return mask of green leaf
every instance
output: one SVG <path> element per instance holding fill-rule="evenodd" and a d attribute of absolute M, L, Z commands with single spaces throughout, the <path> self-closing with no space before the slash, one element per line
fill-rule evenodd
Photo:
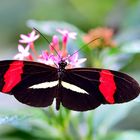
<path fill-rule="evenodd" d="M 135 41 L 128 42 L 123 45 L 120 47 L 120 51 L 124 53 L 128 53 L 132 54 L 135 53 L 133 54 L 138 53 L 140 53 L 140 41 L 138 40 L 133 40 Z"/>
<path fill-rule="evenodd" d="M 97 137 L 98 139 L 99 140 L 139 140 L 140 138 L 140 132 L 138 131 L 127 131 L 123 132 L 120 131 L 116 132 L 111 132 L 106 135 Z"/>
<path fill-rule="evenodd" d="M 133 58 L 133 61 L 123 68 L 123 71 L 127 72 L 129 74 L 135 78 L 136 80 L 140 82 L 140 70 L 139 72 L 140 68 L 140 54 L 136 54 Z"/>
<path fill-rule="evenodd" d="M 95 110 L 94 123 L 96 131 L 100 134 L 107 134 L 109 130 L 111 130 L 114 125 L 115 125 L 127 116 L 128 114 L 134 106 L 135 104 L 135 102 L 131 101 L 133 102 L 119 105 L 114 105 L 110 106 L 110 105 L 103 106 L 99 108 L 98 108 Z"/>
<path fill-rule="evenodd" d="M 140 138 L 140 132 L 136 131 L 127 131 L 119 135 L 118 136 L 115 140 L 139 140 Z"/>
<path fill-rule="evenodd" d="M 0 117 L 0 123 L 1 127 L 5 125 L 13 126 L 14 127 L 18 129 L 21 129 L 29 131 L 31 128 L 29 124 L 27 122 L 29 118 L 30 117 L 24 116 L 14 115 L 4 116 L 4 115 Z"/>
<path fill-rule="evenodd" d="M 60 138 L 58 138 L 54 136 L 50 136 L 49 132 L 48 134 L 46 133 L 43 134 L 43 133 L 39 135 L 37 131 L 36 132 L 33 130 L 28 131 L 12 127 L 13 126 L 6 125 L 1 128 L 0 129 L 0 137 L 2 140 L 6 139 L 7 140 L 9 138 L 13 139 L 28 140 L 38 139 L 41 140 L 58 140 L 58 139 L 60 140 Z"/>
<path fill-rule="evenodd" d="M 110 49 L 105 49 L 101 54 L 101 56 L 103 68 L 111 69 L 115 70 L 119 70 L 121 69 L 129 63 L 131 62 L 134 55 L 134 54 L 123 53 L 121 52 L 120 54 L 120 49 L 116 49 L 113 53 L 112 48 L 110 52 Z"/>

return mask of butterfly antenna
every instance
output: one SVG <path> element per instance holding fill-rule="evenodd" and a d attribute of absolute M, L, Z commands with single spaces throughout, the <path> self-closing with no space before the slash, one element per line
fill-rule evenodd
<path fill-rule="evenodd" d="M 35 28 L 32 28 L 39 33 L 48 43 L 54 50 L 56 54 L 57 54 L 60 59 L 61 59 L 61 58 L 57 51 L 51 43 L 39 30 Z"/>
<path fill-rule="evenodd" d="M 81 50 L 86 46 L 90 44 L 96 40 L 101 39 L 99 36 L 98 38 L 96 38 L 92 40 L 86 44 L 85 44 L 79 49 L 73 53 L 74 54 L 69 55 L 67 59 L 75 54 Z"/>

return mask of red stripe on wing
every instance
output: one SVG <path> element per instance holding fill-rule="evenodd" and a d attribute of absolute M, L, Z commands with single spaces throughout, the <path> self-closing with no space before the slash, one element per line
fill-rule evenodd
<path fill-rule="evenodd" d="M 114 79 L 114 75 L 108 70 L 102 70 L 100 73 L 100 77 L 99 81 L 100 81 L 99 89 L 102 94 L 106 100 L 108 102 L 112 104 L 115 103 L 114 96 L 114 95 L 116 91 L 116 85 Z"/>
<path fill-rule="evenodd" d="M 3 87 L 2 92 L 6 93 L 11 91 L 21 80 L 21 75 L 23 72 L 23 65 L 24 67 L 23 61 L 15 61 L 11 63 L 8 70 L 6 72 L 4 76 L 4 81 L 5 83 Z"/>

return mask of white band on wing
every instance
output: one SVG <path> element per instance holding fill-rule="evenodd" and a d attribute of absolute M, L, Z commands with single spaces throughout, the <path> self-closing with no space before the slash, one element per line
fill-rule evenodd
<path fill-rule="evenodd" d="M 88 94 L 88 92 L 87 92 L 83 89 L 75 85 L 62 81 L 61 83 L 64 88 L 69 89 L 72 91 L 74 91 L 78 93 Z"/>
<path fill-rule="evenodd" d="M 39 84 L 35 84 L 35 85 L 29 87 L 29 88 L 34 89 L 44 89 L 54 87 L 58 85 L 58 79 L 57 81 L 45 82 Z"/>
<path fill-rule="evenodd" d="M 37 84 L 34 85 L 29 87 L 31 89 L 44 89 L 51 88 L 57 86 L 59 82 L 58 83 L 58 79 L 57 81 L 45 82 Z M 78 93 L 87 94 L 89 93 L 87 92 L 83 89 L 75 85 L 62 81 L 61 82 L 61 83 L 63 87 L 72 91 L 74 91 Z"/>

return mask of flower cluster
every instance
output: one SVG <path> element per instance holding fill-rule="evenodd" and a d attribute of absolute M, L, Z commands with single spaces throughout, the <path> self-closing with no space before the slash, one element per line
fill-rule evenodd
<path fill-rule="evenodd" d="M 74 32 L 68 32 L 67 30 L 63 30 L 59 29 L 57 30 L 62 36 L 62 43 L 61 47 L 60 44 L 58 36 L 54 35 L 52 38 L 52 42 L 49 45 L 49 51 L 47 48 L 46 50 L 42 50 L 42 53 L 39 55 L 35 49 L 35 45 L 34 44 L 35 40 L 36 40 L 40 37 L 39 34 L 38 35 L 34 29 L 32 32 L 27 35 L 25 35 L 21 34 L 20 37 L 21 39 L 19 40 L 18 51 L 19 51 L 14 57 L 14 59 L 24 60 L 41 62 L 42 63 L 56 67 L 61 60 L 64 60 L 68 63 L 67 68 L 70 68 L 79 67 L 81 63 L 85 62 L 86 60 L 86 58 L 78 59 L 78 52 L 76 52 L 73 54 L 72 55 L 68 54 L 67 50 L 67 46 L 68 40 L 69 38 L 74 39 L 76 39 L 76 35 L 78 35 Z M 22 45 L 20 44 L 26 44 L 25 48 L 23 45 Z"/>
<path fill-rule="evenodd" d="M 95 39 L 98 38 L 102 38 L 97 40 L 95 40 L 92 44 L 91 42 L 89 46 L 92 48 L 101 47 L 114 47 L 115 45 L 115 44 L 112 40 L 114 32 L 113 31 L 111 28 L 99 27 L 100 28 L 91 29 L 88 33 L 83 36 L 83 39 L 85 43 L 89 43 L 90 41 Z"/>
<path fill-rule="evenodd" d="M 14 59 L 25 60 L 23 59 L 27 60 L 31 60 L 30 61 L 34 60 L 33 57 L 29 51 L 30 51 L 30 48 L 35 55 L 37 58 L 37 54 L 36 51 L 34 47 L 34 41 L 38 39 L 39 37 L 38 33 L 37 36 L 35 30 L 32 31 L 32 32 L 27 35 L 21 34 L 20 37 L 21 39 L 19 41 L 20 45 L 19 43 L 18 48 L 19 53 L 14 56 Z M 25 47 L 22 45 L 20 44 L 26 44 L 26 47 Z"/>

